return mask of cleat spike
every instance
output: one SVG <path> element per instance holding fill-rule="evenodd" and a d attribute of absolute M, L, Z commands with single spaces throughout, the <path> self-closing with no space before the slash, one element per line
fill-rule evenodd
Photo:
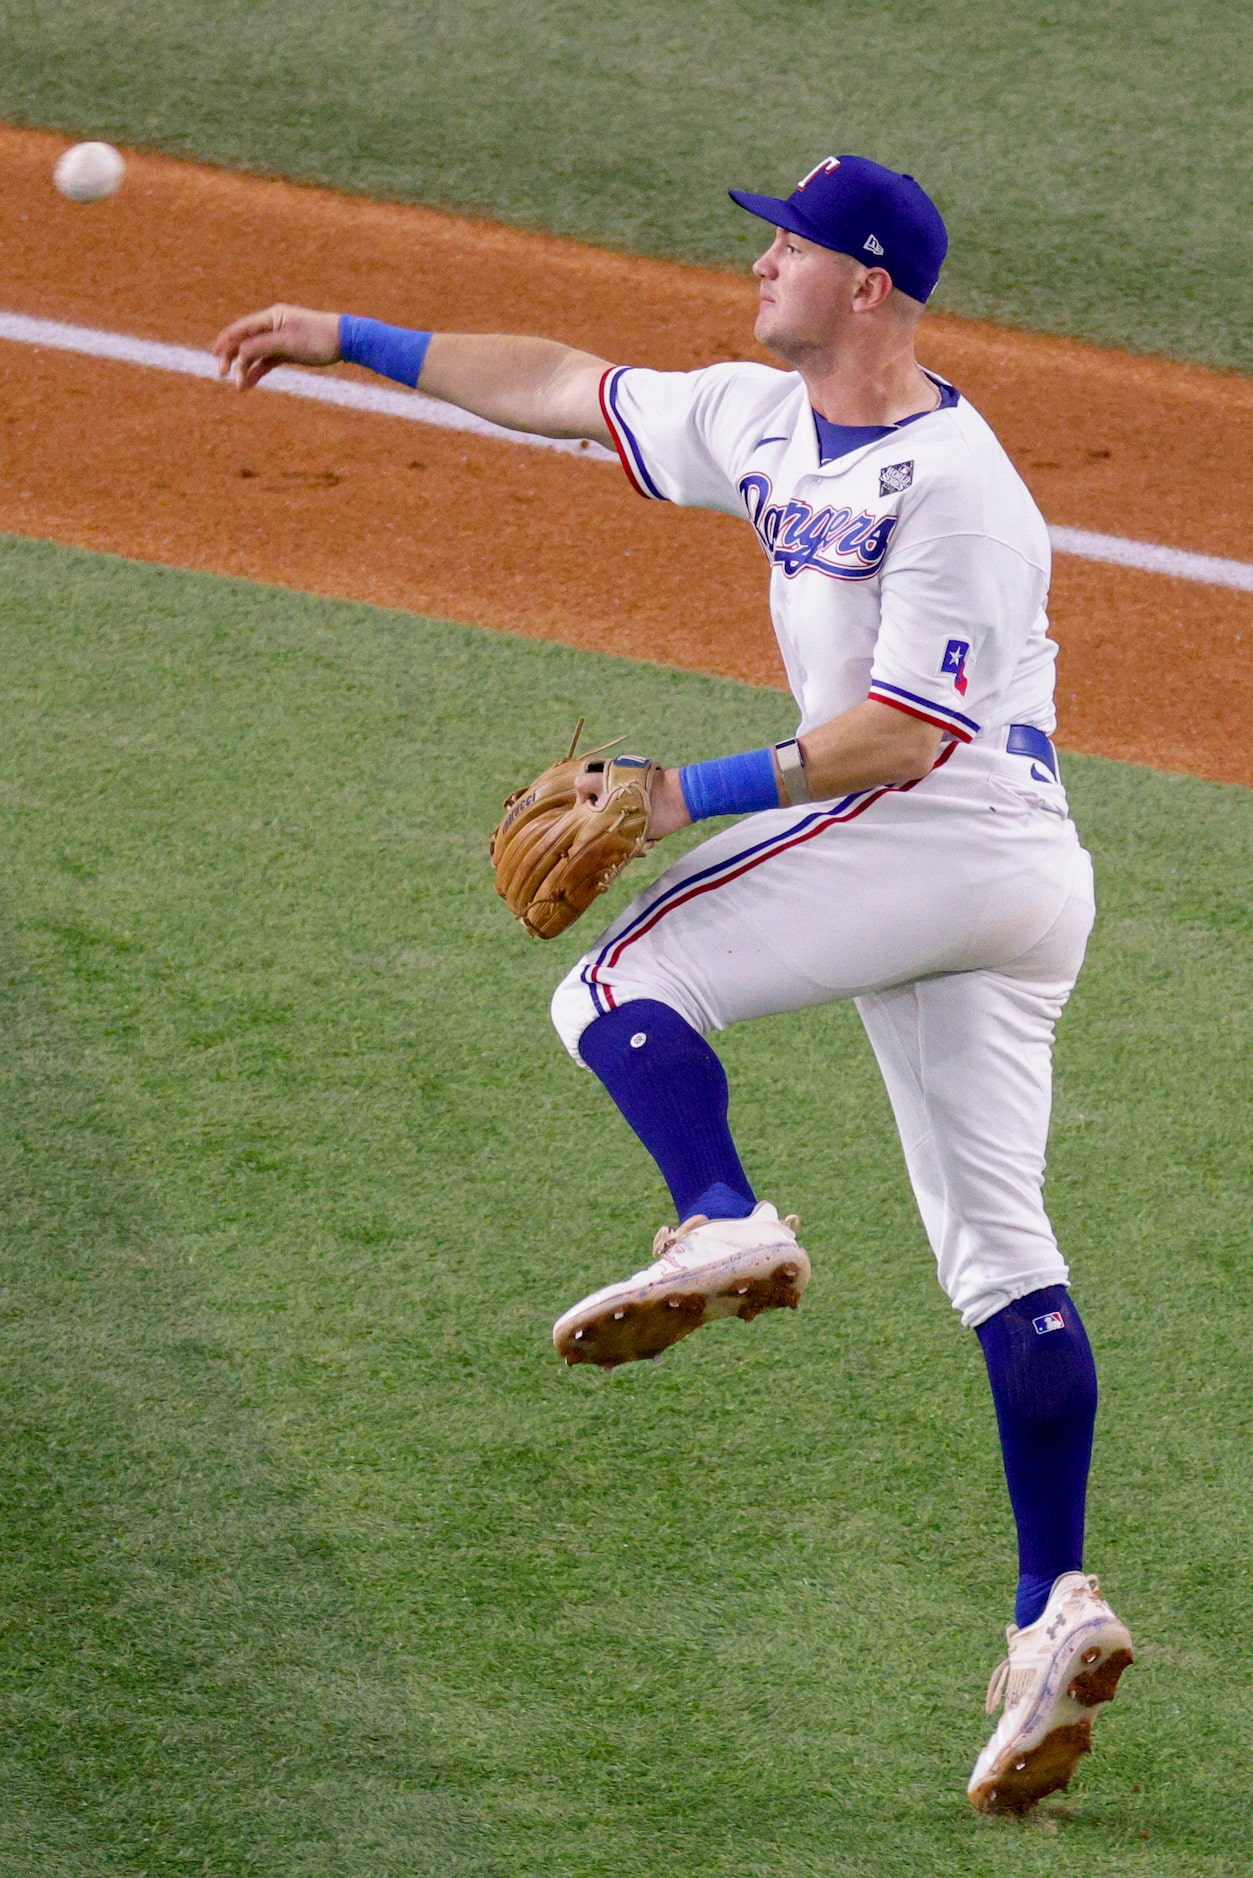
<path fill-rule="evenodd" d="M 581 1327 L 574 1332 L 574 1337 L 576 1341 L 582 1339 L 584 1335 L 584 1331 Z"/>
<path fill-rule="evenodd" d="M 613 1313 L 614 1321 L 621 1321 L 625 1318 L 626 1314 L 625 1310 L 618 1310 Z"/>

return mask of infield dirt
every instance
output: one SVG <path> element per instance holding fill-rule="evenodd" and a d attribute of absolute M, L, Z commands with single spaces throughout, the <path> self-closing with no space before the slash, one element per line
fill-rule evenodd
<path fill-rule="evenodd" d="M 752 534 L 729 519 L 640 501 L 613 466 L 277 396 L 245 398 L 203 380 L 1 342 L 0 529 L 153 561 L 248 577 L 773 685 L 783 682 L 765 607 L 764 565 Z M 56 196 L 50 174 L 64 138 L 0 128 L 0 305 L 7 309 L 203 348 L 233 315 L 281 298 L 427 327 L 545 332 L 613 359 L 683 370 L 722 357 L 752 356 L 753 283 L 709 270 L 629 257 L 480 222 L 136 155 L 117 198 L 85 208 Z M 992 422 L 1051 522 L 1226 557 L 1250 559 L 1249 498 L 1253 483 L 1253 381 L 937 315 L 925 323 L 921 356 L 960 387 Z M 1058 740 L 1072 748 L 1252 784 L 1253 594 L 1057 556 L 1050 614 L 1061 649 Z"/>

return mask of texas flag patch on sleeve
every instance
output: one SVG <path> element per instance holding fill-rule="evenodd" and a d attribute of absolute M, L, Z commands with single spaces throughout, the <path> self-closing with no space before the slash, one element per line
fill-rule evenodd
<path fill-rule="evenodd" d="M 968 682 L 965 670 L 965 663 L 970 651 L 969 643 L 958 639 L 950 639 L 947 644 L 941 665 L 941 674 L 952 678 L 954 688 L 958 694 L 964 696 L 967 690 Z"/>

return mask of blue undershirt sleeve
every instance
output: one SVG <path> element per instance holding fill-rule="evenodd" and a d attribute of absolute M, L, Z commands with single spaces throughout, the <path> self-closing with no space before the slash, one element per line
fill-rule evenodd
<path fill-rule="evenodd" d="M 339 320 L 339 344 L 344 361 L 364 367 L 378 374 L 413 388 L 417 385 L 432 334 L 393 326 L 375 320 L 344 314 Z"/>
<path fill-rule="evenodd" d="M 685 803 L 694 821 L 725 815 L 750 813 L 780 807 L 772 746 L 684 767 L 680 770 L 680 784 Z"/>

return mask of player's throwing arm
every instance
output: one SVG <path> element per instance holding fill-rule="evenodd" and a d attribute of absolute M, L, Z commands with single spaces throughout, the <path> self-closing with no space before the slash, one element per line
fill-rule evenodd
<path fill-rule="evenodd" d="M 524 432 L 563 438 L 587 438 L 609 446 L 612 439 L 599 403 L 599 388 L 608 362 L 551 340 L 520 336 L 438 334 L 395 327 L 372 319 L 278 304 L 238 319 L 222 330 L 213 346 L 221 374 L 246 392 L 277 366 L 287 364 L 322 367 L 344 362 L 359 365 L 413 388 L 420 379 L 423 393 L 455 404 L 494 423 Z"/>

